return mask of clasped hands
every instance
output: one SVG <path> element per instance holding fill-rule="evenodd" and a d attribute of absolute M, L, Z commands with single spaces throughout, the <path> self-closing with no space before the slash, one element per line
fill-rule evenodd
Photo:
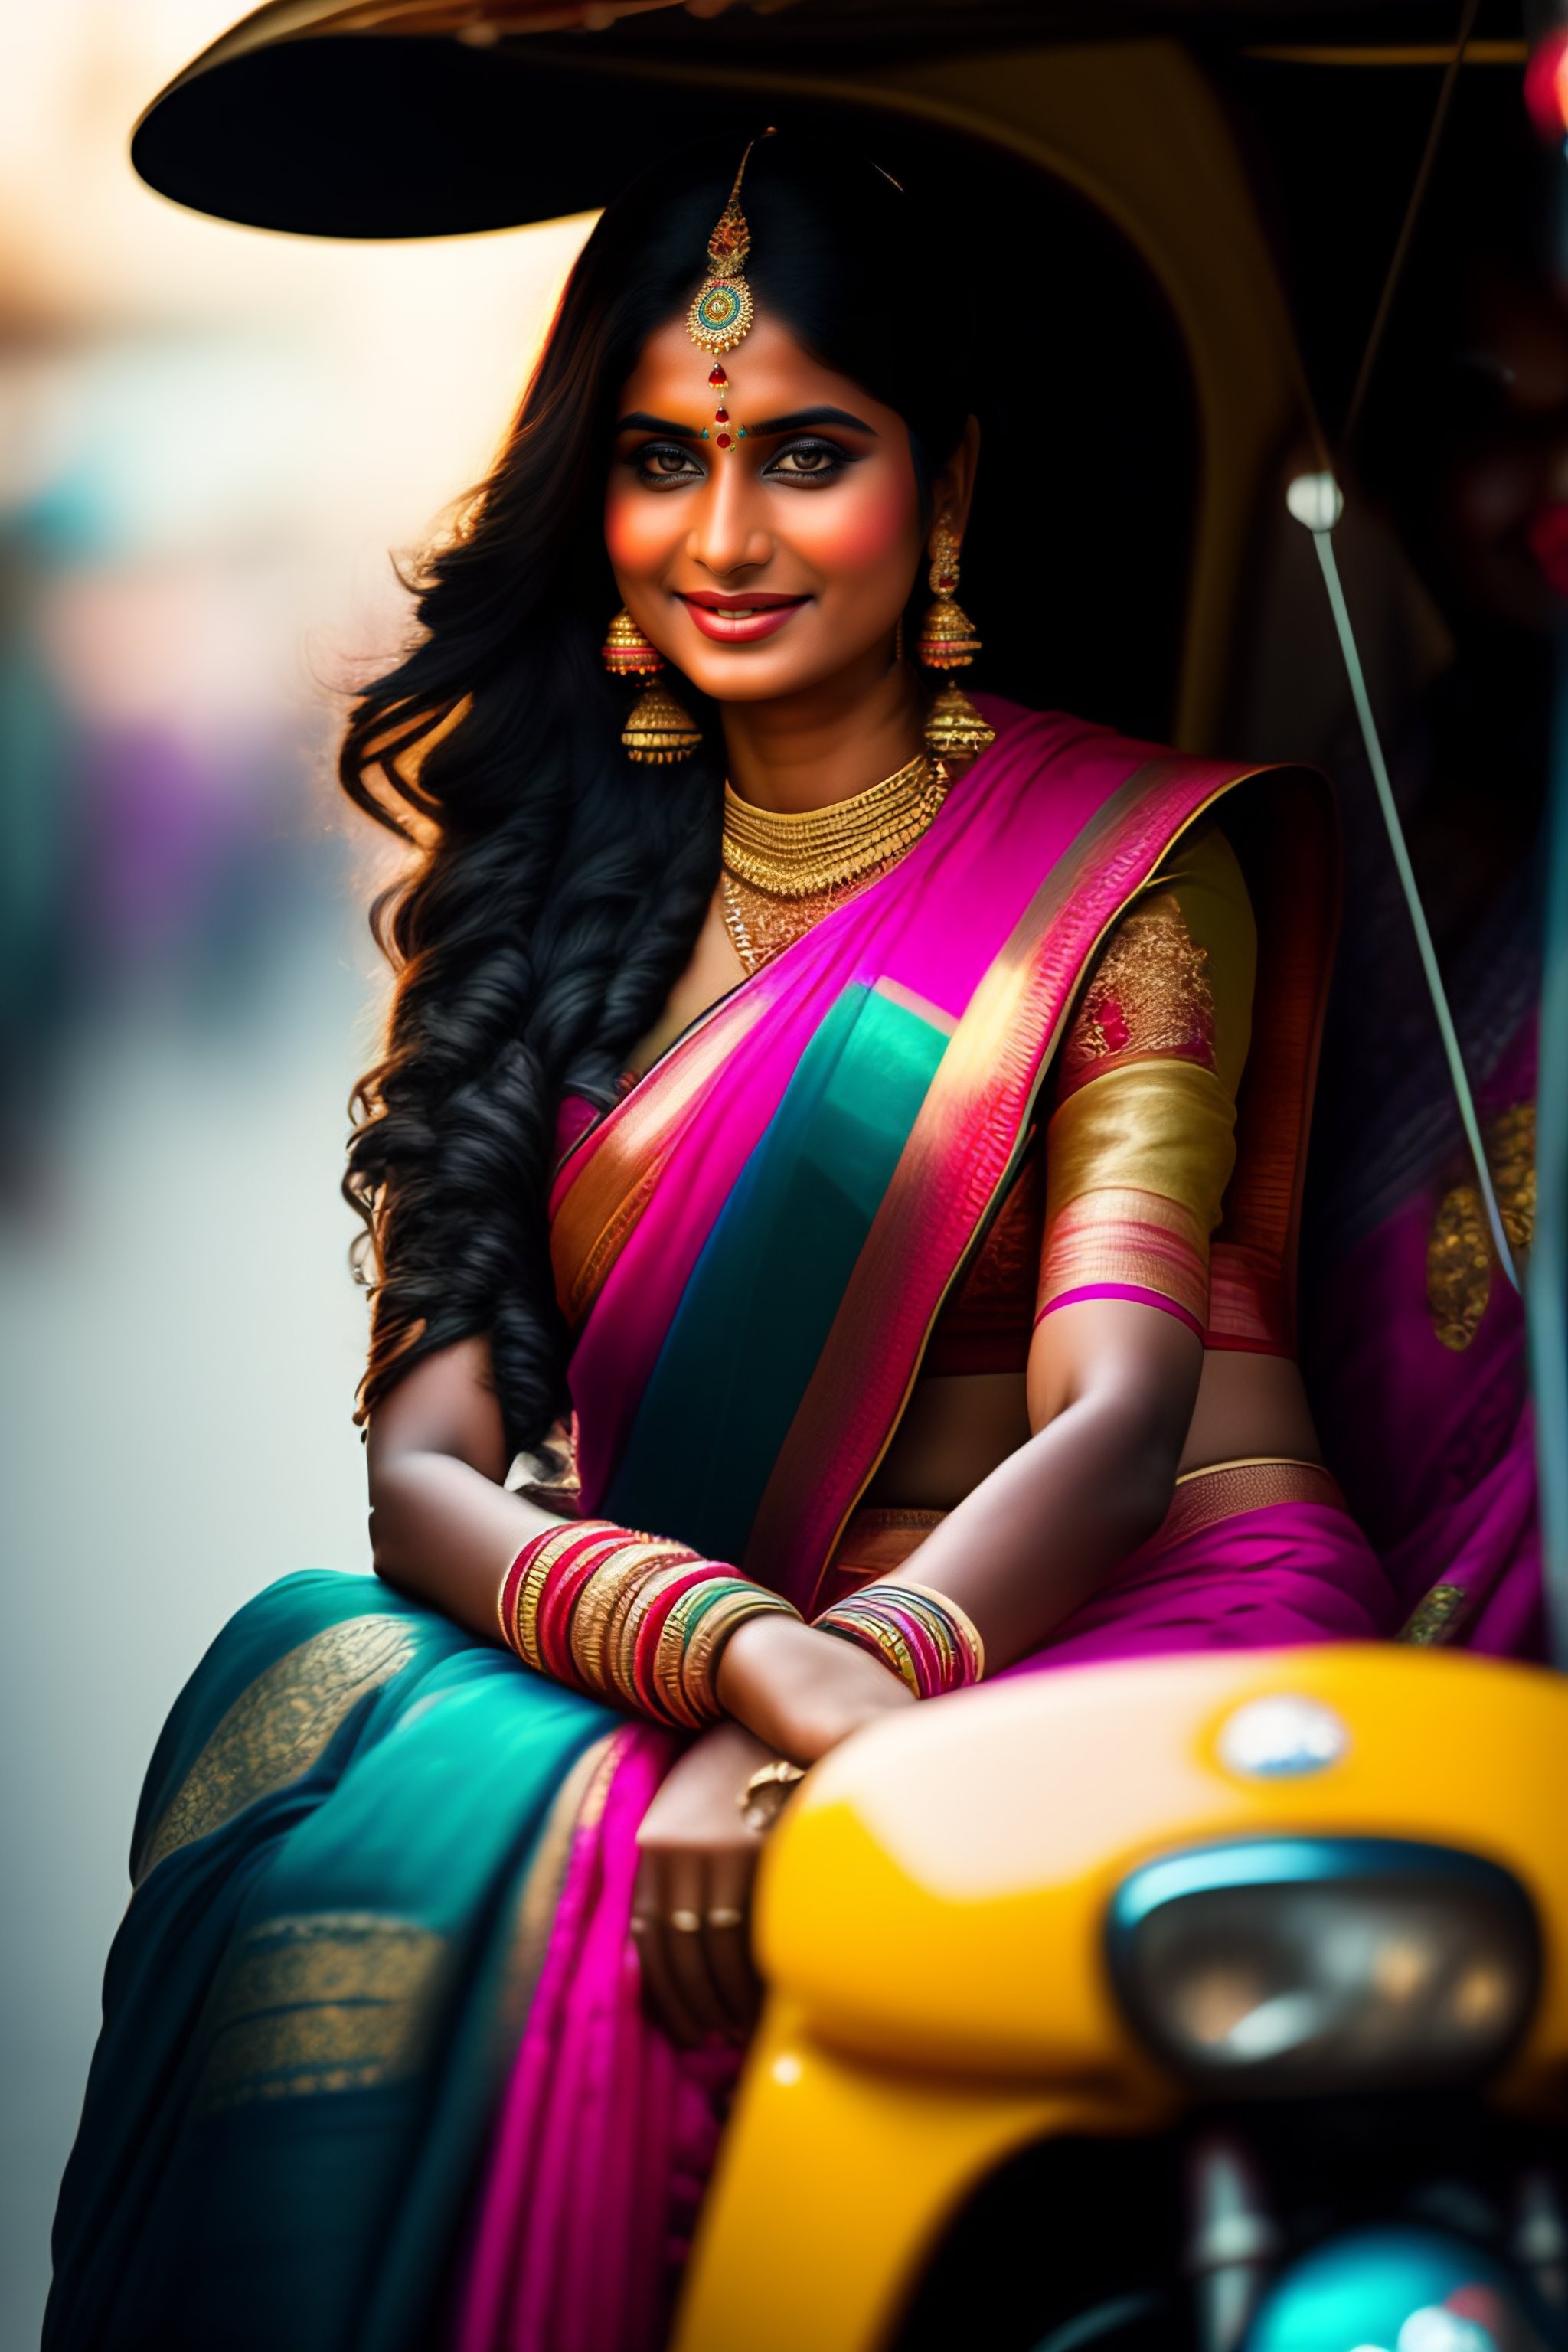
<path fill-rule="evenodd" d="M 689 2047 L 713 2038 L 741 2041 L 754 2023 L 760 1991 L 748 1945 L 752 1892 L 765 1832 L 749 1825 L 742 1809 L 747 1785 L 759 1767 L 780 1756 L 808 1766 L 864 1724 L 915 1703 L 905 1685 L 862 1649 L 789 1618 L 769 1616 L 744 1622 L 730 1640 L 718 1669 L 717 1693 L 730 1718 L 698 1737 L 672 1768 L 648 1809 L 639 1833 L 640 1861 L 631 1917 L 648 2007 L 671 2039 Z"/>

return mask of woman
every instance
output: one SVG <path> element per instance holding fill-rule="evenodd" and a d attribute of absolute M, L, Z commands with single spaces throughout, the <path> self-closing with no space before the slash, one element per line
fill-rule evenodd
<path fill-rule="evenodd" d="M 1544 159 L 1505 92 L 1468 90 L 1461 141 L 1434 184 L 1363 463 L 1448 633 L 1448 663 L 1397 732 L 1393 775 L 1465 1056 L 1510 1249 L 1521 1268 L 1533 1238 L 1537 1020 L 1542 963 L 1536 852 L 1550 754 L 1552 632 L 1568 581 L 1568 322 L 1559 285 L 1531 247 L 1529 224 L 1550 215 L 1537 182 Z M 1537 1659 L 1547 1650 L 1524 1305 L 1496 1261 L 1410 929 L 1365 772 L 1345 793 L 1348 918 L 1327 1029 L 1313 1208 L 1310 1361 L 1328 1455 L 1390 1577 L 1405 1639 Z"/>
<path fill-rule="evenodd" d="M 106 2029 L 61 2209 L 51 2346 L 637 2347 L 659 2341 L 753 1997 L 743 1927 L 761 1823 L 788 1774 L 879 1716 L 991 1673 L 1180 1649 L 1374 1635 L 1388 1615 L 1381 1576 L 1322 1470 L 1289 1349 L 1291 1240 L 1331 898 L 1328 818 L 1313 780 L 1180 758 L 1069 719 L 921 690 L 908 648 L 950 677 L 976 649 L 954 592 L 979 445 L 952 317 L 929 333 L 930 226 L 885 174 L 827 145 L 769 136 L 749 156 L 696 151 L 612 205 L 585 247 L 502 459 L 423 590 L 421 643 L 357 708 L 342 758 L 350 794 L 418 843 L 418 865 L 384 917 L 399 979 L 386 1055 L 363 1084 L 349 1182 L 375 1241 L 374 1326 L 365 1393 L 377 1583 L 293 1577 L 239 1613 L 183 1696 L 153 1765 L 138 1829 L 138 1893 L 110 1967 Z M 570 1490 L 507 1491 L 508 1465 L 572 1411 Z M 679 672 L 631 712 L 595 659 L 616 673 Z"/>

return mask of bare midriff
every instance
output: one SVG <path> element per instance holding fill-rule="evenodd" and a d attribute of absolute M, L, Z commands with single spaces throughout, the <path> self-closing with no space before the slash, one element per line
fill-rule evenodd
<path fill-rule="evenodd" d="M 893 1440 L 862 1500 L 871 1506 L 951 1509 L 1032 1436 L 1022 1371 L 924 1377 L 917 1381 Z M 1317 1462 L 1322 1459 L 1298 1367 L 1288 1358 L 1213 1349 L 1205 1355 L 1192 1424 L 1180 1463 L 1181 1475 L 1225 1462 L 1264 1458 Z"/>

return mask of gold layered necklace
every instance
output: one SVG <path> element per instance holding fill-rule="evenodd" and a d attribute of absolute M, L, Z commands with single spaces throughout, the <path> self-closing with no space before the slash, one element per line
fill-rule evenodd
<path fill-rule="evenodd" d="M 725 782 L 721 889 L 726 929 L 748 973 L 755 971 L 897 863 L 924 833 L 942 803 L 950 782 L 943 769 L 922 751 L 902 768 L 858 795 L 818 810 L 785 814 L 768 812 L 741 799 Z"/>

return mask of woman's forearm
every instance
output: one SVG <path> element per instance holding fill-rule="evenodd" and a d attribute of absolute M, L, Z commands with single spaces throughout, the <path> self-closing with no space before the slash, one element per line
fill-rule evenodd
<path fill-rule="evenodd" d="M 1169 1507 L 1203 1363 L 1202 1344 L 1181 1322 L 1143 1305 L 1096 1301 L 1069 1307 L 1040 1327 L 1030 1365 L 1031 1409 L 1037 1433 L 980 1483 L 921 1545 L 909 1574 L 947 1594 L 973 1618 L 984 1642 L 989 1673 L 1039 1647 L 1061 1621 L 1092 1594 L 1109 1573 L 1156 1531 Z"/>
<path fill-rule="evenodd" d="M 1124 1420 L 1102 1402 L 1088 1400 L 1068 1409 L 995 1469 L 921 1544 L 908 1573 L 954 1600 L 976 1623 L 984 1643 L 989 1673 L 1037 1648 L 1068 1613 L 1092 1594 L 1107 1573 L 1155 1531 L 1169 1504 L 1179 1450 L 1129 1432 Z"/>
<path fill-rule="evenodd" d="M 499 1639 L 497 1601 L 508 1566 L 524 1544 L 557 1521 L 553 1516 L 450 1454 L 412 1452 L 379 1466 L 373 1481 L 370 1528 L 375 1571 L 395 1585 L 431 1603 L 474 1632 Z"/>

